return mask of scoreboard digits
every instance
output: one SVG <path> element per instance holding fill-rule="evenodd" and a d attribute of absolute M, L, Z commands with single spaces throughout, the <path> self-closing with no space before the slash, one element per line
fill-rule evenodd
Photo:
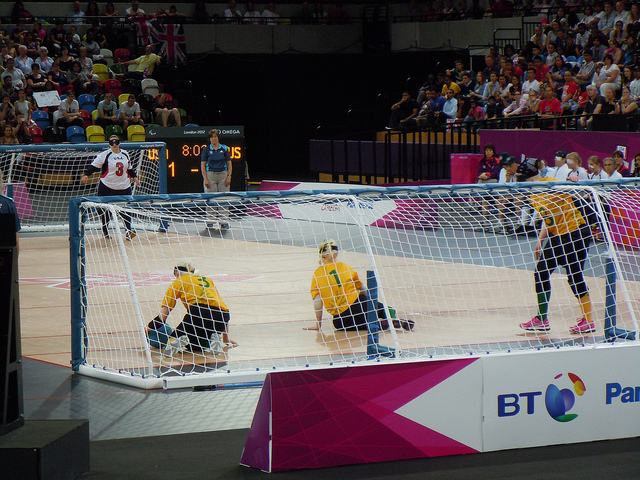
<path fill-rule="evenodd" d="M 245 181 L 244 126 L 227 127 L 211 126 L 203 126 L 201 127 L 147 127 L 147 141 L 165 141 L 167 148 L 167 193 L 194 193 L 203 192 L 203 183 L 200 160 L 203 149 L 208 148 L 207 137 L 209 131 L 214 128 L 219 130 L 220 143 L 226 145 L 229 149 L 230 158 L 233 162 L 232 191 L 245 191 Z M 149 154 L 157 157 L 158 152 Z"/>

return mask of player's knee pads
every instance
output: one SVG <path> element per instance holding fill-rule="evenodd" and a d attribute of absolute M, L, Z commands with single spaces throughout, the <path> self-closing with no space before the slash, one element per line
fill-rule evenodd
<path fill-rule="evenodd" d="M 148 338 L 150 346 L 154 348 L 162 348 L 167 345 L 170 337 L 174 330 L 167 324 L 161 321 L 159 326 L 158 324 L 156 328 L 151 328 L 152 323 L 157 323 L 155 319 L 149 325 L 150 329 L 148 333 Z"/>

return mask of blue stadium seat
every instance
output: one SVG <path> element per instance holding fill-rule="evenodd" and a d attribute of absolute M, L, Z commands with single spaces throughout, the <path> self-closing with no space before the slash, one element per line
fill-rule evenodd
<path fill-rule="evenodd" d="M 96 100 L 92 95 L 86 94 L 80 94 L 77 99 L 80 109 L 80 110 L 84 110 L 88 112 L 91 112 L 97 108 Z"/>
<path fill-rule="evenodd" d="M 41 110 L 36 110 L 32 112 L 32 118 L 37 124 L 40 129 L 44 132 L 50 125 L 49 113 Z"/>
<path fill-rule="evenodd" d="M 86 142 L 85 132 L 83 128 L 78 126 L 71 126 L 66 129 L 67 142 L 76 143 L 82 143 Z"/>

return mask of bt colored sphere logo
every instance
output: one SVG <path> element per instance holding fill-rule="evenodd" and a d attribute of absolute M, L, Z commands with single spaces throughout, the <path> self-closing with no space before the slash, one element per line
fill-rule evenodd
<path fill-rule="evenodd" d="M 547 387 L 545 395 L 545 405 L 550 416 L 555 420 L 559 422 L 568 422 L 573 420 L 579 415 L 568 413 L 575 404 L 575 395 L 582 396 L 586 390 L 584 382 L 576 375 L 572 373 L 566 373 L 567 376 L 573 387 L 573 391 L 569 388 L 564 388 L 560 389 L 556 384 L 551 384 Z M 553 380 L 558 380 L 565 376 L 559 373 Z"/>

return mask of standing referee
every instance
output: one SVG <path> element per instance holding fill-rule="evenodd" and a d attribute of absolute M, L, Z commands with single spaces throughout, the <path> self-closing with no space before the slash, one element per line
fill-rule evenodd
<path fill-rule="evenodd" d="M 232 173 L 232 164 L 228 146 L 220 144 L 219 139 L 219 130 L 213 129 L 208 132 L 208 137 L 210 142 L 209 146 L 202 150 L 201 159 L 201 172 L 203 177 L 204 191 L 207 193 L 220 192 L 229 192 L 231 183 Z M 226 213 L 223 209 L 219 209 L 219 213 L 221 221 L 219 226 L 224 229 L 228 228 L 228 223 L 226 220 Z"/>
<path fill-rule="evenodd" d="M 96 172 L 100 172 L 100 181 L 98 187 L 98 196 L 132 196 L 131 181 L 138 185 L 140 180 L 136 177 L 135 167 L 131 165 L 129 154 L 125 151 L 120 149 L 120 138 L 113 134 L 109 139 L 109 149 L 105 150 L 98 154 L 92 162 L 87 167 L 84 174 L 81 179 L 81 183 L 86 183 L 91 175 Z M 109 239 L 108 226 L 110 219 L 109 211 L 105 209 L 100 215 L 102 223 L 102 228 L 105 238 Z M 126 214 L 122 214 L 126 230 L 126 237 L 129 241 L 136 236 L 135 232 L 131 229 L 131 217 Z"/>

